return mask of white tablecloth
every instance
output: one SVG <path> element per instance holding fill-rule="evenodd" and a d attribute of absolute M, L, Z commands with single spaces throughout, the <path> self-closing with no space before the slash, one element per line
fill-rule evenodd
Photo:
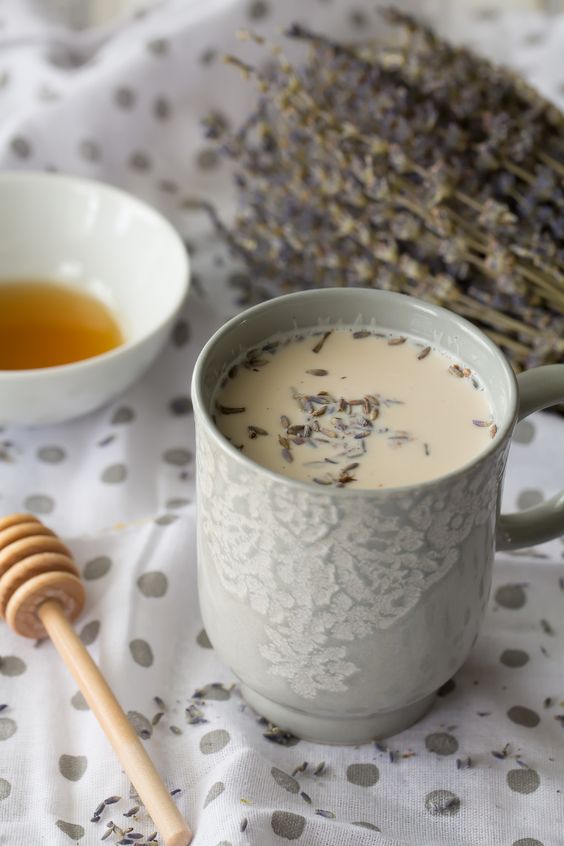
<path fill-rule="evenodd" d="M 276 33 L 282 23 L 296 19 L 345 38 L 377 32 L 378 18 L 370 1 L 181 0 L 157 3 L 147 14 L 96 32 L 73 33 L 39 16 L 37 5 L 5 0 L 0 7 L 0 166 L 6 168 L 57 169 L 110 181 L 143 197 L 168 215 L 188 241 L 194 273 L 193 289 L 167 348 L 150 371 L 116 403 L 84 418 L 50 429 L 0 431 L 0 513 L 30 509 L 68 540 L 87 581 L 88 603 L 78 629 L 135 723 L 147 736 L 146 745 L 195 833 L 195 846 L 274 846 L 293 839 L 301 846 L 439 846 L 562 846 L 564 813 L 564 547 L 558 541 L 520 554 L 497 556 L 492 600 L 482 634 L 469 660 L 421 723 L 384 744 L 350 748 L 323 747 L 301 742 L 281 747 L 264 737 L 265 728 L 245 706 L 202 629 L 197 602 L 194 527 L 194 436 L 189 391 L 192 364 L 206 337 L 237 308 L 237 292 L 229 280 L 237 270 L 202 216 L 182 208 L 185 197 L 205 194 L 227 212 L 232 196 L 228 173 L 202 134 L 200 120 L 215 109 L 237 124 L 255 95 L 221 59 L 221 53 L 236 49 L 244 58 L 262 56 L 253 45 L 238 46 L 233 33 L 243 25 Z M 109 820 L 148 836 L 154 829 L 142 810 L 130 817 L 123 815 L 136 805 L 127 779 L 50 643 L 24 642 L 2 625 L 0 636 L 0 846 L 98 844 Z M 444 30 L 514 64 L 558 102 L 564 97 L 564 19 L 532 13 L 495 15 L 431 1 L 425 5 Z M 564 420 L 547 414 L 521 424 L 511 456 L 504 501 L 506 509 L 525 508 L 556 492 L 562 481 Z M 121 797 L 90 822 L 95 806 L 110 796 Z"/>

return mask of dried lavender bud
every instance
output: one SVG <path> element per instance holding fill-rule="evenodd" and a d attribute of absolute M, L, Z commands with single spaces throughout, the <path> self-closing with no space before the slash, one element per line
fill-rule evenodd
<path fill-rule="evenodd" d="M 564 193 L 561 176 L 564 171 L 563 118 L 559 111 L 513 73 L 481 59 L 467 49 L 451 46 L 417 20 L 394 9 L 384 11 L 386 19 L 401 35 L 392 45 L 369 43 L 349 47 L 295 25 L 286 34 L 310 45 L 310 59 L 297 71 L 278 51 L 273 72 L 267 75 L 236 59 L 232 62 L 259 85 L 263 94 L 258 108 L 237 131 L 223 131 L 222 154 L 234 161 L 241 209 L 231 230 L 226 228 L 209 204 L 201 203 L 232 250 L 247 266 L 250 273 L 232 279 L 246 305 L 277 292 L 311 287 L 360 285 L 405 292 L 449 307 L 477 323 L 504 349 L 516 370 L 564 358 Z M 257 350 L 246 365 L 258 368 L 266 363 Z"/>

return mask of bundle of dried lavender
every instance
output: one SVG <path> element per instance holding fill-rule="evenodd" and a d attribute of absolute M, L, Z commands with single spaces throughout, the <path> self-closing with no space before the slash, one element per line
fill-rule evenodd
<path fill-rule="evenodd" d="M 399 35 L 392 44 L 343 45 L 294 25 L 286 35 L 310 43 L 310 57 L 303 69 L 295 69 L 275 47 L 276 69 L 268 76 L 235 59 L 230 59 L 257 82 L 262 93 L 258 108 L 237 133 L 222 135 L 222 151 L 235 162 L 242 210 L 229 230 L 208 207 L 219 229 L 251 271 L 247 280 L 242 277 L 243 305 L 264 296 L 266 290 L 288 291 L 310 287 L 363 286 L 406 292 L 453 309 L 479 324 L 506 352 L 516 369 L 564 359 L 564 116 L 513 73 L 439 39 L 427 26 L 394 9 L 383 13 Z M 216 127 L 209 127 L 211 137 L 220 137 Z"/>

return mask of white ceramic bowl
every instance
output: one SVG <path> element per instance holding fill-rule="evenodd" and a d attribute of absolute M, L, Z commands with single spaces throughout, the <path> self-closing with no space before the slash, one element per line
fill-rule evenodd
<path fill-rule="evenodd" d="M 24 370 L 0 370 L 0 424 L 41 425 L 57 423 L 89 412 L 116 397 L 148 367 L 162 348 L 187 292 L 189 273 L 186 251 L 180 237 L 163 216 L 134 197 L 102 183 L 63 175 L 26 172 L 0 173 L 0 280 L 29 279 L 55 280 L 97 296 L 113 310 L 125 338 L 122 345 L 106 353 L 74 363 L 47 368 Z"/>

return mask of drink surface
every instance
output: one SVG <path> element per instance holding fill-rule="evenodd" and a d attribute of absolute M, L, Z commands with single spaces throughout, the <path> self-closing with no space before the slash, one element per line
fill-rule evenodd
<path fill-rule="evenodd" d="M 384 488 L 415 484 L 443 475 L 467 463 L 484 450 L 497 432 L 488 396 L 477 374 L 442 350 L 417 339 L 380 330 L 356 326 L 278 335 L 234 361 L 216 393 L 213 410 L 217 427 L 233 444 L 252 460 L 280 474 L 319 485 L 355 488 Z"/>
<path fill-rule="evenodd" d="M 34 280 L 0 281 L 0 370 L 16 370 L 48 367 L 70 363 L 104 353 L 123 343 L 122 332 L 109 308 L 97 298 L 70 287 L 50 281 Z"/>

